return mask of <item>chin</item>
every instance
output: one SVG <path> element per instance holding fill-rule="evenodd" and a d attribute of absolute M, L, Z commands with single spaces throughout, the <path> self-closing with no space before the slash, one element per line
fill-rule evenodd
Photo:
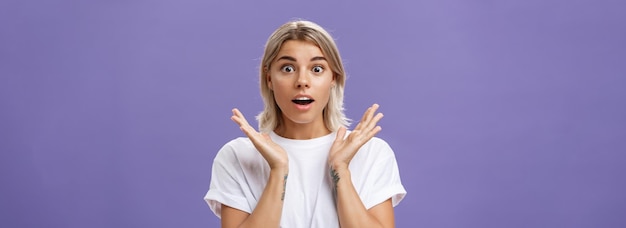
<path fill-rule="evenodd" d="M 288 118 L 289 121 L 294 123 L 297 124 L 309 124 L 314 122 L 313 119 L 296 118 Z"/>
<path fill-rule="evenodd" d="M 295 114 L 297 115 L 293 115 L 287 116 L 289 115 L 284 115 L 284 119 L 287 121 L 297 124 L 310 124 L 315 122 L 316 118 L 307 114 Z"/>

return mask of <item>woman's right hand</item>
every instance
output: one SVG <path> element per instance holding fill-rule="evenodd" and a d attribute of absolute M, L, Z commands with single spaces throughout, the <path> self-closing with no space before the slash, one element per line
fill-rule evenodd
<path fill-rule="evenodd" d="M 232 110 L 233 115 L 230 119 L 239 125 L 241 130 L 245 133 L 254 145 L 257 150 L 258 150 L 268 163 L 271 169 L 275 169 L 284 168 L 288 169 L 288 157 L 286 151 L 280 146 L 271 140 L 270 136 L 266 133 L 259 133 L 251 126 L 249 124 L 243 115 L 237 108 Z"/>

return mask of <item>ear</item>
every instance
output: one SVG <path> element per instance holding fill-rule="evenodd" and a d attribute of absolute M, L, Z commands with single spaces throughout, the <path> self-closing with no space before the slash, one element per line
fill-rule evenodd
<path fill-rule="evenodd" d="M 271 80 L 271 76 L 268 71 L 266 67 L 265 66 L 264 71 L 265 79 L 267 83 L 268 88 L 271 90 L 273 90 L 272 82 Z"/>

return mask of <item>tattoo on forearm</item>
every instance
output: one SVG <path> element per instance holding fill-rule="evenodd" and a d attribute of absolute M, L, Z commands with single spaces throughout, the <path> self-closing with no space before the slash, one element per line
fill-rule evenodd
<path fill-rule="evenodd" d="M 283 190 L 281 198 L 281 201 L 285 201 L 284 200 L 286 189 L 286 184 L 288 176 L 288 174 L 286 174 L 284 175 L 283 184 Z"/>
<path fill-rule="evenodd" d="M 336 200 L 337 194 L 337 184 L 340 179 L 339 175 L 336 171 L 335 169 L 331 168 L 330 171 L 330 175 L 332 179 L 333 184 L 332 188 L 333 192 L 333 196 Z"/>
<path fill-rule="evenodd" d="M 337 184 L 340 179 L 339 175 L 338 174 L 335 169 L 333 169 L 331 168 L 330 172 L 331 178 L 332 176 L 334 186 L 336 187 Z"/>

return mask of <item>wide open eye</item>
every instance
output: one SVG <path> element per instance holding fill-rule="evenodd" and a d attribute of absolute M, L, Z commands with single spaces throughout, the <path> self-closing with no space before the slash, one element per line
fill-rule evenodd
<path fill-rule="evenodd" d="M 324 70 L 325 69 L 321 66 L 314 66 L 312 69 L 313 72 L 318 73 L 322 73 Z"/>
<path fill-rule="evenodd" d="M 293 66 L 289 65 L 286 65 L 282 67 L 281 70 L 282 72 L 291 73 L 295 71 L 295 68 Z"/>

